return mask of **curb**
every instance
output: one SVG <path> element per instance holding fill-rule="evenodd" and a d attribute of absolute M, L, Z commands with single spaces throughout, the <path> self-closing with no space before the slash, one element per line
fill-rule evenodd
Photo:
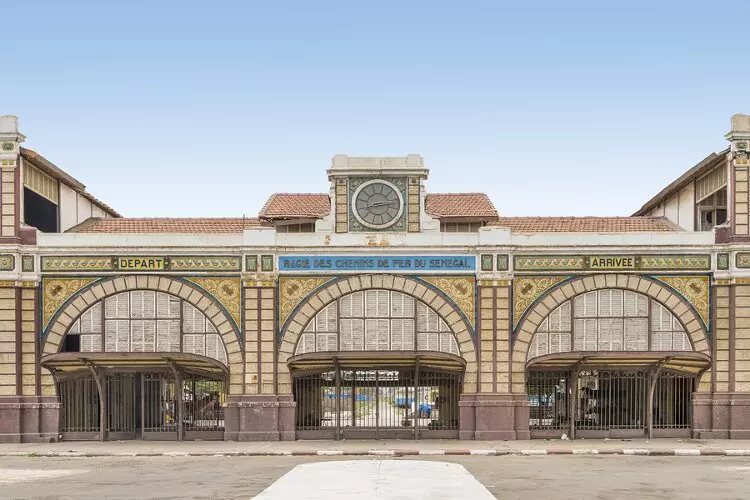
<path fill-rule="evenodd" d="M 200 451 L 196 452 L 171 451 L 165 452 L 81 452 L 73 450 L 61 452 L 0 452 L 0 457 L 55 458 L 129 457 L 236 457 L 315 456 L 323 457 L 338 456 L 368 456 L 391 457 L 424 456 L 517 456 L 578 455 L 582 456 L 603 455 L 644 456 L 724 456 L 728 457 L 739 456 L 750 456 L 750 449 L 643 449 L 629 448 L 600 450 L 596 449 L 564 448 L 553 448 L 551 449 L 455 449 L 451 450 L 441 449 L 390 449 L 376 450 L 372 449 L 350 450 L 333 449 L 325 450 L 278 450 L 235 452 Z"/>

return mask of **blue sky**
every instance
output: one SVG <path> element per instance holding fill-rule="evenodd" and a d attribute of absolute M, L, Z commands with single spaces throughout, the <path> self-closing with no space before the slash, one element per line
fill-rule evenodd
<path fill-rule="evenodd" d="M 5 64 L 10 64 L 0 85 L 0 113 L 18 114 L 27 144 L 87 185 L 87 190 L 128 216 L 255 216 L 271 192 L 325 192 L 328 187 L 325 171 L 336 152 L 357 156 L 397 156 L 419 152 L 431 170 L 428 191 L 486 191 L 503 215 L 629 215 L 664 186 L 711 152 L 723 149 L 731 114 L 750 111 L 750 68 L 746 53 L 748 2 L 604 2 L 276 1 L 272 2 L 26 1 L 11 4 L 12 23 L 3 25 Z"/>

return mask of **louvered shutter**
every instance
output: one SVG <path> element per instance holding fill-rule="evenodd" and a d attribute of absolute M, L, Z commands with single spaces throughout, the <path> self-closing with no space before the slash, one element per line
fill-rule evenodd
<path fill-rule="evenodd" d="M 390 350 L 405 350 L 404 345 L 404 322 L 407 320 L 395 319 L 391 319 L 391 341 Z"/>
<path fill-rule="evenodd" d="M 149 320 L 143 321 L 143 331 L 144 339 L 143 348 L 144 352 L 154 352 L 156 349 L 156 320 Z"/>

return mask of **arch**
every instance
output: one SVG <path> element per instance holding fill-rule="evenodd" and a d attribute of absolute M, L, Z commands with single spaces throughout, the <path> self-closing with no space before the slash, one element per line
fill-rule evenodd
<path fill-rule="evenodd" d="M 285 395 L 291 394 L 291 377 L 287 362 L 293 356 L 300 336 L 310 320 L 328 305 L 342 296 L 359 290 L 378 289 L 401 292 L 423 302 L 434 310 L 446 323 L 456 339 L 462 357 L 466 363 L 463 387 L 465 392 L 476 392 L 477 378 L 477 360 L 471 325 L 459 307 L 433 286 L 416 278 L 397 275 L 377 275 L 357 275 L 334 280 L 326 283 L 304 298 L 291 314 L 280 333 L 279 355 L 277 356 L 278 392 Z"/>
<path fill-rule="evenodd" d="M 215 298 L 198 286 L 185 280 L 163 276 L 144 276 L 121 276 L 102 279 L 94 282 L 80 290 L 58 309 L 50 322 L 42 350 L 42 356 L 59 353 L 66 334 L 76 320 L 94 304 L 119 293 L 137 290 L 147 290 L 165 293 L 179 297 L 199 310 L 212 322 L 221 338 L 227 353 L 228 367 L 230 371 L 230 393 L 242 392 L 243 355 L 239 335 L 230 316 Z M 232 385 L 236 386 L 233 391 Z"/>
<path fill-rule="evenodd" d="M 532 304 L 519 322 L 514 335 L 512 361 L 513 392 L 525 392 L 525 364 L 531 341 L 541 322 L 561 304 L 582 293 L 609 288 L 623 289 L 643 294 L 661 304 L 677 318 L 683 326 L 695 352 L 699 352 L 710 356 L 710 348 L 707 336 L 700 317 L 696 311 L 687 301 L 665 284 L 656 280 L 643 276 L 620 274 L 582 276 L 564 281 L 547 291 Z"/>

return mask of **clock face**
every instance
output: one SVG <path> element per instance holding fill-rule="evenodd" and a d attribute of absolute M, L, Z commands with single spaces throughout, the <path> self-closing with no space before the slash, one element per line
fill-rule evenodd
<path fill-rule="evenodd" d="M 381 180 L 374 180 L 363 183 L 355 192 L 352 201 L 354 215 L 360 223 L 369 228 L 378 229 L 387 228 L 396 222 L 403 212 L 403 197 L 398 188 L 389 182 Z"/>

